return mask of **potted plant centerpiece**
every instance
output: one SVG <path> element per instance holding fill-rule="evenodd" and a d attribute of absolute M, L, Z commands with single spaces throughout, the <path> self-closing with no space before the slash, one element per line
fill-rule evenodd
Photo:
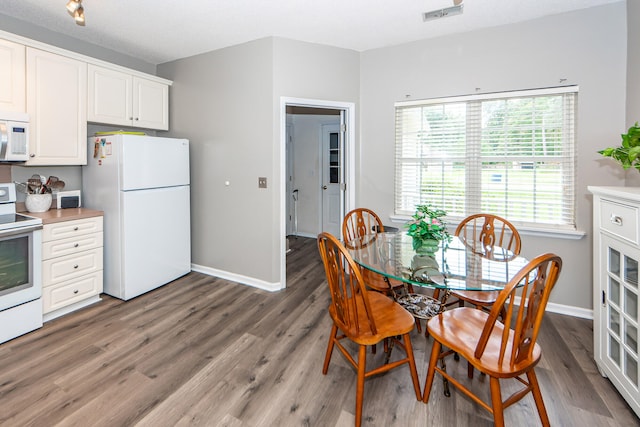
<path fill-rule="evenodd" d="M 415 214 L 411 217 L 414 219 L 406 224 L 408 228 L 407 234 L 413 238 L 412 244 L 415 251 L 425 253 L 436 253 L 440 240 L 447 244 L 451 241 L 451 237 L 448 232 L 443 217 L 447 215 L 444 210 L 432 208 L 430 205 L 417 205 Z"/>
<path fill-rule="evenodd" d="M 639 158 L 640 154 L 640 128 L 637 121 L 632 127 L 630 127 L 627 133 L 621 135 L 622 139 L 621 146 L 615 147 L 609 147 L 597 152 L 606 157 L 610 157 L 620 163 L 624 170 L 626 170 L 632 167 L 640 171 L 640 162 Z"/>

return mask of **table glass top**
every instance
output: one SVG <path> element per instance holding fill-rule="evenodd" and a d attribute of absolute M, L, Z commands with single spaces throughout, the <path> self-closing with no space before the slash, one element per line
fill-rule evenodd
<path fill-rule="evenodd" d="M 445 249 L 441 242 L 435 254 L 419 254 L 413 249 L 411 237 L 402 232 L 370 234 L 346 243 L 346 247 L 356 262 L 363 267 L 393 279 L 416 285 L 434 288 L 444 288 L 454 290 L 500 290 L 523 267 L 527 264 L 528 260 L 500 247 L 485 248 L 480 245 L 469 245 L 454 236 Z"/>

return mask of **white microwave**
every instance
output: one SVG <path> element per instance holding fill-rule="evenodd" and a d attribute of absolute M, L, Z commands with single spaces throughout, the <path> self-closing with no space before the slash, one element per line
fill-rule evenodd
<path fill-rule="evenodd" d="M 4 113 L 0 112 L 0 162 L 15 161 L 23 162 L 28 160 L 29 122 L 29 117 L 26 113 L 6 112 Z"/>

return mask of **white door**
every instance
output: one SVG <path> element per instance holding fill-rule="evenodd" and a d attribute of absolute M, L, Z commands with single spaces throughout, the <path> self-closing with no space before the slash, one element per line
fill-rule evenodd
<path fill-rule="evenodd" d="M 340 237 L 343 204 L 341 187 L 343 172 L 342 174 L 343 155 L 342 151 L 343 141 L 340 130 L 340 125 L 322 125 L 322 231 L 328 232 L 336 236 Z"/>

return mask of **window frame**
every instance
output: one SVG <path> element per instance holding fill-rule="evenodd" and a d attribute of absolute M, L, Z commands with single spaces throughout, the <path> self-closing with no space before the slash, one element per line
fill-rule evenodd
<path fill-rule="evenodd" d="M 577 194 L 576 190 L 577 172 L 577 113 L 579 86 L 573 85 L 569 86 L 467 95 L 396 102 L 394 105 L 395 119 L 394 127 L 396 136 L 394 157 L 396 170 L 395 174 L 394 195 L 394 213 L 391 220 L 398 221 L 405 221 L 411 214 L 401 201 L 402 184 L 398 181 L 402 179 L 400 170 L 402 161 L 406 157 L 401 157 L 402 149 L 400 139 L 403 135 L 399 121 L 400 110 L 405 110 L 409 107 L 423 107 L 427 106 L 465 103 L 466 108 L 473 104 L 481 105 L 483 101 L 504 100 L 515 98 L 529 98 L 547 96 L 563 95 L 562 119 L 563 131 L 567 135 L 563 139 L 562 150 L 568 152 L 560 159 L 564 159 L 561 171 L 563 180 L 570 174 L 570 188 L 563 189 L 562 195 L 570 198 L 568 202 L 560 201 L 558 208 L 563 209 L 569 209 L 569 222 L 559 223 L 511 221 L 521 230 L 535 234 L 539 233 L 543 235 L 559 234 L 569 238 L 578 238 L 585 234 L 577 230 L 576 217 Z M 465 211 L 463 216 L 451 215 L 446 218 L 451 222 L 462 220 L 465 216 L 478 211 L 478 205 L 480 197 L 467 197 L 469 190 L 466 179 L 464 194 Z M 466 134 L 481 132 L 482 126 L 479 121 L 474 129 L 465 123 Z M 476 138 L 477 143 L 475 147 L 476 153 L 480 153 L 481 145 L 480 139 Z M 469 170 L 470 163 L 467 158 L 464 165 L 465 171 Z M 475 199 L 478 203 L 469 205 L 469 199 Z M 565 129 L 565 120 L 569 122 L 569 129 Z M 464 138 L 467 145 L 470 139 Z M 570 104 L 566 104 L 568 97 Z M 532 154 L 531 158 L 537 157 Z M 571 97 L 563 96 L 567 94 Z"/>

